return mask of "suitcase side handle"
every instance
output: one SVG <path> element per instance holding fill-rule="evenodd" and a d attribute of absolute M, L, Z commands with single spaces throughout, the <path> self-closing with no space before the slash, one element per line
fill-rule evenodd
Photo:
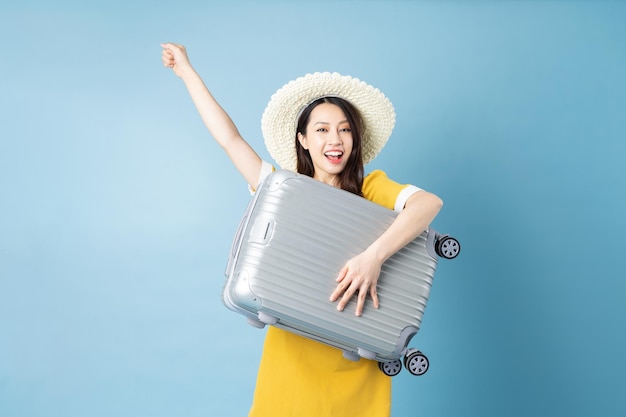
<path fill-rule="evenodd" d="M 251 242 L 261 244 L 267 244 L 270 240 L 273 234 L 275 224 L 274 220 L 269 218 L 259 217 L 253 223 L 250 231 L 248 241 Z"/>

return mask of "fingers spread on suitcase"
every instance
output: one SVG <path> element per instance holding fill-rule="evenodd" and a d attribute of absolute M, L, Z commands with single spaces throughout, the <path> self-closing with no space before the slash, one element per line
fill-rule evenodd
<path fill-rule="evenodd" d="M 379 301 L 377 291 L 377 286 L 378 285 L 374 284 L 370 287 L 370 294 L 372 298 L 374 307 L 377 309 L 379 308 Z"/>
<path fill-rule="evenodd" d="M 376 285 L 374 282 L 369 288 L 364 285 L 359 289 L 357 301 L 357 305 L 355 313 L 358 317 L 362 315 L 363 310 L 368 293 L 371 295 L 373 302 L 374 307 L 377 309 L 379 308 L 379 302 L 377 293 L 376 289 Z"/>
<path fill-rule="evenodd" d="M 357 299 L 357 305 L 355 313 L 356 316 L 361 316 L 365 302 L 368 291 L 366 288 L 364 291 L 362 287 L 359 291 Z"/>
<path fill-rule="evenodd" d="M 347 263 L 340 271 L 336 279 L 336 282 L 341 282 L 346 276 L 349 270 L 349 267 Z"/>
<path fill-rule="evenodd" d="M 335 281 L 339 283 L 333 292 L 330 297 L 330 301 L 333 302 L 337 300 L 339 296 L 343 293 L 349 284 L 348 280 L 343 281 L 346 277 L 348 271 L 348 267 L 346 264 L 340 271 Z"/>
<path fill-rule="evenodd" d="M 343 311 L 345 307 L 348 303 L 356 291 L 356 290 L 352 284 L 351 286 L 347 288 L 337 306 L 337 310 L 342 311 Z"/>
<path fill-rule="evenodd" d="M 337 308 L 340 312 L 344 309 L 354 295 L 357 294 L 357 304 L 355 313 L 358 317 L 362 314 L 368 292 L 371 293 L 375 308 L 378 308 L 378 297 L 376 291 L 376 285 L 380 273 L 381 265 L 371 259 L 373 258 L 363 253 L 349 260 L 341 270 L 337 278 L 338 285 L 330 296 L 330 301 L 335 301 L 341 296 Z"/>

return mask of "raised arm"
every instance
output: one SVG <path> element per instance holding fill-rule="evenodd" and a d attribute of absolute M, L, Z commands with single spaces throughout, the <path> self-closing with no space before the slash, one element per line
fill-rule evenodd
<path fill-rule="evenodd" d="M 358 293 L 356 315 L 361 315 L 368 291 L 372 297 L 374 305 L 378 309 L 377 283 L 383 263 L 399 250 L 417 237 L 429 226 L 440 210 L 443 204 L 442 200 L 437 196 L 429 192 L 421 190 L 413 194 L 407 201 L 405 206 L 388 229 L 362 253 L 349 260 L 340 272 L 337 279 L 338 285 L 329 300 L 334 301 L 341 297 L 337 306 L 337 310 L 343 310 L 352 296 Z"/>
<path fill-rule="evenodd" d="M 260 157 L 254 150 L 241 136 L 237 128 L 229 116 L 215 99 L 190 63 L 185 47 L 181 45 L 170 43 L 163 43 L 162 59 L 164 66 L 171 68 L 176 75 L 182 79 L 206 127 L 217 142 L 224 150 L 235 166 L 249 184 L 254 188 L 259 184 L 257 184 L 262 162 Z"/>

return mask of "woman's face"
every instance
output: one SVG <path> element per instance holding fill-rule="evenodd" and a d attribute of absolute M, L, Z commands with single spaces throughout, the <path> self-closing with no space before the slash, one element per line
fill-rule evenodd
<path fill-rule="evenodd" d="M 336 177 L 343 171 L 352 152 L 353 142 L 351 128 L 344 113 L 337 105 L 329 103 L 321 103 L 312 110 L 306 129 L 306 135 L 299 134 L 298 138 L 303 148 L 309 151 L 315 169 L 314 178 L 331 185 L 336 185 Z"/>

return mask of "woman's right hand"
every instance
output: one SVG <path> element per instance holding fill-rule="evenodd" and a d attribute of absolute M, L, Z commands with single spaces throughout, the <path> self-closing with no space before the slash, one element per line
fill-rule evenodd
<path fill-rule="evenodd" d="M 185 47 L 182 45 L 171 43 L 162 43 L 161 46 L 163 48 L 162 55 L 162 61 L 164 66 L 172 69 L 175 74 L 179 77 L 182 77 L 183 75 L 191 66 Z"/>

